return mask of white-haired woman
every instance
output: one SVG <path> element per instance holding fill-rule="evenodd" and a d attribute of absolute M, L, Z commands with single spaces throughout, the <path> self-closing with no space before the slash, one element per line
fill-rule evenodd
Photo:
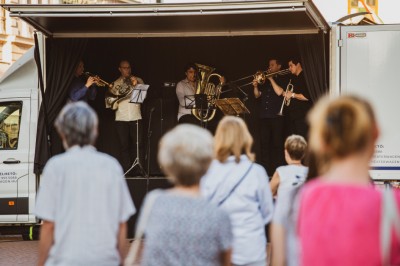
<path fill-rule="evenodd" d="M 343 96 L 336 99 L 326 99 L 319 101 L 310 114 L 310 147 L 319 162 L 320 172 L 324 174 L 316 179 L 305 184 L 300 195 L 300 205 L 297 229 L 301 246 L 301 254 L 300 265 L 400 265 L 400 194 L 398 190 L 392 197 L 390 215 L 397 214 L 397 221 L 388 224 L 387 231 L 381 226 L 386 224 L 385 216 L 387 203 L 384 199 L 383 194 L 372 186 L 369 174 L 370 161 L 374 153 L 375 147 L 379 132 L 374 113 L 369 103 L 357 97 L 351 96 Z M 387 238 L 381 238 L 387 233 Z"/>
<path fill-rule="evenodd" d="M 207 170 L 212 158 L 212 149 L 213 143 L 211 133 L 197 126 L 189 125 L 179 125 L 164 136 L 160 142 L 158 158 L 161 166 L 170 181 L 175 184 L 175 188 L 165 191 L 152 191 L 145 199 L 143 210 L 151 208 L 147 211 L 143 211 L 139 218 L 139 225 L 144 224 L 144 233 L 145 239 L 141 265 L 162 265 L 166 266 L 193 265 L 203 266 L 208 265 L 229 265 L 232 235 L 229 218 L 226 214 L 200 197 L 199 186 L 200 179 Z M 132 256 L 128 256 L 126 264 L 132 265 Z M 140 222 L 145 219 L 145 223 Z"/>
<path fill-rule="evenodd" d="M 266 246 L 265 225 L 271 220 L 273 205 L 271 192 L 269 186 L 267 173 L 263 167 L 254 163 L 254 155 L 250 152 L 253 141 L 245 123 L 241 118 L 230 116 L 226 116 L 220 122 L 217 128 L 215 138 L 215 151 L 216 158 L 211 165 L 209 170 L 203 179 L 201 188 L 204 196 L 212 203 L 229 214 L 232 225 L 234 239 L 233 243 L 232 264 L 237 265 L 266 266 Z"/>
<path fill-rule="evenodd" d="M 43 220 L 40 235 L 38 265 L 105 265 L 115 266 L 120 265 L 125 256 L 127 220 L 136 212 L 120 165 L 113 157 L 99 152 L 92 146 L 96 140 L 98 121 L 96 114 L 84 101 L 67 104 L 56 119 L 55 125 L 64 145 L 66 152 L 50 159 L 47 163 L 42 176 L 37 199 L 35 214 Z"/>

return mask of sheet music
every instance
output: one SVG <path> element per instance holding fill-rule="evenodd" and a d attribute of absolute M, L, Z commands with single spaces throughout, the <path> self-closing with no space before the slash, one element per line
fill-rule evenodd
<path fill-rule="evenodd" d="M 133 103 L 143 103 L 143 102 L 147 95 L 147 91 L 150 85 L 144 84 L 137 84 L 134 88 L 132 94 L 130 98 L 130 102 Z"/>
<path fill-rule="evenodd" d="M 225 115 L 238 115 L 243 114 L 250 113 L 249 111 L 239 98 L 225 98 L 223 99 L 217 99 L 215 102 L 217 106 L 224 114 Z"/>

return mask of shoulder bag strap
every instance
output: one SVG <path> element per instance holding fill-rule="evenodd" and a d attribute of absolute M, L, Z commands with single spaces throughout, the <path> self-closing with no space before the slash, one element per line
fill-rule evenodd
<path fill-rule="evenodd" d="M 394 227 L 398 239 L 400 239 L 400 215 L 395 198 L 394 193 L 391 189 L 385 189 L 382 193 L 382 208 L 381 213 L 380 236 L 382 261 L 382 265 L 390 265 L 390 252 L 391 236 L 392 228 Z"/>
<path fill-rule="evenodd" d="M 140 215 L 135 233 L 134 241 L 125 260 L 125 265 L 129 266 L 130 265 L 134 265 L 135 262 L 137 258 L 139 249 L 140 249 L 141 241 L 139 241 L 143 238 L 145 230 L 145 227 L 147 223 L 153 206 L 155 201 L 158 197 L 161 194 L 157 193 L 151 193 L 147 198 Z"/>
<path fill-rule="evenodd" d="M 251 169 L 254 163 L 251 163 L 249 167 L 245 173 L 239 180 L 235 185 L 236 186 L 233 186 L 230 192 L 219 202 L 217 206 L 219 207 L 220 206 L 228 199 L 231 195 L 244 179 L 247 176 Z"/>

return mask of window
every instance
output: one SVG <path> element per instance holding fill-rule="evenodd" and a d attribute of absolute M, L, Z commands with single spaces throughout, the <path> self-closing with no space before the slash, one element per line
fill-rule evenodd
<path fill-rule="evenodd" d="M 378 14 L 378 0 L 348 0 L 348 14 L 358 13 L 361 12 L 365 12 L 367 11 L 372 12 L 376 14 Z M 368 15 L 366 16 L 373 21 L 375 21 L 375 20 L 374 16 Z"/>
<path fill-rule="evenodd" d="M 358 0 L 351 0 L 350 5 L 352 8 L 357 7 L 358 7 Z"/>
<path fill-rule="evenodd" d="M 22 107 L 22 102 L 4 102 L 0 104 L 0 150 L 16 150 L 18 147 L 18 143 L 20 128 L 21 117 Z"/>

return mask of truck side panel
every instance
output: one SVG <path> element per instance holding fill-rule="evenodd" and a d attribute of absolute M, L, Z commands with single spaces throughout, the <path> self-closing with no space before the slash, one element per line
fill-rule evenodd
<path fill-rule="evenodd" d="M 354 93 L 362 96 L 371 102 L 376 113 L 381 131 L 381 135 L 378 141 L 374 157 L 371 162 L 371 169 L 370 173 L 372 178 L 380 180 L 400 180 L 400 142 L 398 138 L 398 134 L 400 106 L 399 73 L 400 52 L 397 45 L 400 43 L 400 25 L 378 25 L 376 26 L 344 26 L 340 27 L 340 37 L 338 50 L 340 51 L 340 93 Z"/>

